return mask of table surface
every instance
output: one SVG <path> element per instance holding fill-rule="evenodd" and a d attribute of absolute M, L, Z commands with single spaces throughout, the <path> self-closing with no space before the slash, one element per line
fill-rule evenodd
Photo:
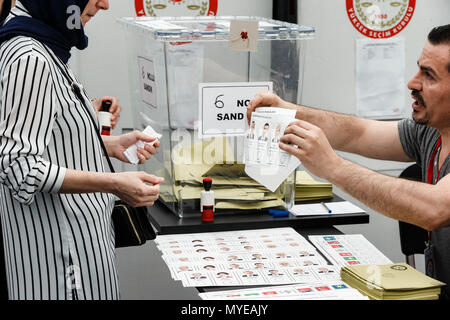
<path fill-rule="evenodd" d="M 295 228 L 296 231 L 303 236 L 307 241 L 309 235 L 339 235 L 344 233 L 333 227 L 321 227 L 319 228 Z M 200 293 L 205 292 L 210 292 L 227 290 L 246 289 L 254 287 L 260 287 L 271 286 L 269 285 L 260 285 L 256 286 L 242 286 L 222 287 L 224 286 L 216 287 L 197 287 L 197 289 Z M 318 253 L 330 264 L 332 263 L 318 250 Z"/>
<path fill-rule="evenodd" d="M 258 213 L 237 212 L 233 214 L 220 215 L 216 215 L 214 222 L 205 223 L 201 221 L 200 215 L 192 217 L 179 218 L 162 203 L 158 201 L 151 207 L 149 207 L 149 217 L 158 234 L 162 235 L 171 234 L 206 232 L 213 232 L 237 230 L 259 229 L 266 228 L 293 227 L 300 234 L 307 239 L 309 235 L 331 235 L 342 234 L 342 232 L 332 226 L 334 225 L 353 224 L 369 223 L 369 215 L 364 212 L 351 214 L 312 216 L 306 216 L 296 217 L 291 214 L 287 217 L 274 217 L 270 215 L 265 211 Z M 237 289 L 243 287 L 197 287 L 198 292 L 207 292 Z M 331 202 L 342 201 L 344 200 L 334 194 L 334 197 L 323 202 Z"/>
<path fill-rule="evenodd" d="M 172 212 L 162 203 L 157 201 L 154 206 L 148 208 L 149 213 L 149 217 L 158 234 L 162 235 L 171 234 L 226 231 L 286 227 L 291 227 L 295 229 L 314 228 L 329 227 L 334 225 L 355 224 L 369 223 L 369 216 L 366 212 L 347 214 L 331 215 L 295 216 L 291 214 L 287 217 L 272 217 L 265 209 L 258 213 L 239 212 L 223 215 L 216 215 L 214 222 L 202 222 L 200 215 L 180 218 Z M 344 201 L 341 198 L 335 195 L 332 199 L 326 200 L 323 202 L 331 202 Z"/>

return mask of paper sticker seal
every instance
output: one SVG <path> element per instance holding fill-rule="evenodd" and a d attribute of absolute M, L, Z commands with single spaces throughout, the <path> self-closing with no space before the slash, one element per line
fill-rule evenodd
<path fill-rule="evenodd" d="M 230 22 L 229 47 L 229 49 L 233 51 L 257 51 L 258 43 L 258 37 L 259 21 L 232 20 Z"/>

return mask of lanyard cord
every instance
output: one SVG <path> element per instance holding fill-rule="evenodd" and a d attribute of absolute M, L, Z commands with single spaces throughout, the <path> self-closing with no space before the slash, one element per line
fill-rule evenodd
<path fill-rule="evenodd" d="M 435 148 L 431 158 L 429 162 L 428 169 L 428 182 L 429 184 L 433 184 L 433 175 L 435 167 L 435 158 L 438 151 L 439 150 L 440 150 L 442 142 L 442 137 L 440 137 Z M 440 172 L 442 168 L 438 169 L 438 175 L 437 175 L 435 183 L 437 183 L 438 180 L 440 175 Z"/>
<path fill-rule="evenodd" d="M 435 165 L 435 159 L 437 154 L 441 147 L 442 141 L 442 137 L 439 137 L 439 139 L 434 150 L 431 158 L 430 159 L 428 167 L 428 184 L 433 184 L 433 174 L 436 166 Z M 431 245 L 431 233 L 432 232 L 428 231 L 428 245 Z M 434 183 L 437 183 L 440 173 L 440 169 L 438 169 L 438 174 Z"/>
<path fill-rule="evenodd" d="M 428 169 L 428 183 L 431 184 L 435 184 L 439 181 L 441 171 L 443 166 L 439 167 L 437 159 L 435 159 L 439 151 L 439 154 L 442 146 L 442 137 L 439 137 L 439 139 L 431 157 L 429 162 Z M 433 180 L 433 175 L 435 170 L 438 170 L 437 175 L 435 180 Z M 430 243 L 431 239 L 431 232 L 428 232 L 428 240 Z"/>
<path fill-rule="evenodd" d="M 104 156 L 105 156 L 111 172 L 115 173 L 112 163 L 108 154 L 102 138 L 100 132 L 100 131 L 94 119 L 85 103 L 84 99 L 82 96 L 80 87 L 74 82 L 72 80 L 71 86 L 72 90 L 75 94 L 82 105 L 85 109 L 94 127 L 97 136 L 104 154 Z"/>

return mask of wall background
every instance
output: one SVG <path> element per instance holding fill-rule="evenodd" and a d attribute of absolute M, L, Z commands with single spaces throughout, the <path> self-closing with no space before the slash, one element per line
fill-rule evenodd
<path fill-rule="evenodd" d="M 363 37 L 351 24 L 347 15 L 344 0 L 337 1 L 315 0 L 298 0 L 299 12 L 298 16 L 299 24 L 310 25 L 316 27 L 316 35 L 314 40 L 308 42 L 304 68 L 304 79 L 303 96 L 300 103 L 312 106 L 319 106 L 323 109 L 348 114 L 356 114 L 355 73 L 355 56 L 356 40 Z M 427 34 L 435 26 L 449 23 L 450 1 L 444 0 L 417 0 L 414 14 L 407 27 L 396 36 L 405 38 L 405 117 L 409 117 L 411 112 L 411 103 L 410 92 L 407 88 L 407 82 L 417 71 L 417 60 L 426 41 Z M 350 200 L 366 209 L 370 216 L 370 223 L 366 225 L 340 226 L 337 228 L 345 233 L 361 233 L 387 256 L 392 260 L 396 262 L 404 261 L 399 242 L 398 222 L 371 210 L 335 187 L 334 192 L 345 199 Z M 347 159 L 387 175 L 398 176 L 408 164 L 395 162 L 374 160 L 355 155 L 339 152 L 343 157 Z M 416 257 L 416 265 L 419 270 L 424 271 L 423 262 L 423 255 Z"/>
<path fill-rule="evenodd" d="M 129 94 L 128 75 L 126 56 L 126 44 L 123 31 L 116 21 L 120 17 L 136 16 L 133 0 L 110 0 L 110 9 L 105 12 L 101 11 L 86 25 L 86 33 L 89 37 L 89 47 L 83 51 L 74 50 L 73 59 L 71 59 L 73 69 L 78 74 L 89 94 L 93 97 L 99 97 L 107 95 L 118 96 L 124 109 L 121 115 L 120 125 L 114 133 L 118 134 L 122 128 L 132 128 L 132 117 L 126 110 L 130 100 Z M 217 15 L 249 15 L 271 17 L 272 13 L 272 0 L 219 0 Z"/>
<path fill-rule="evenodd" d="M 347 17 L 344 0 L 298 0 L 298 23 L 316 27 L 316 38 L 308 42 L 305 60 L 303 95 L 299 102 L 304 104 L 342 113 L 355 114 L 355 41 L 362 36 L 354 29 Z M 101 12 L 88 24 L 86 31 L 90 40 L 89 48 L 82 52 L 74 51 L 71 66 L 92 97 L 111 95 L 119 97 L 123 110 L 120 122 L 114 133 L 119 135 L 123 129 L 132 127 L 131 115 L 127 110 L 129 105 L 128 80 L 125 39 L 120 28 L 115 22 L 117 18 L 125 16 L 135 16 L 134 1 L 128 0 L 110 0 L 110 12 Z M 117 250 L 117 264 L 123 299 L 198 299 L 196 290 L 189 288 L 182 288 L 178 282 L 170 281 L 170 275 L 153 242 L 149 242 L 145 246 L 137 248 L 125 248 Z M 450 0 L 417 0 L 416 9 L 411 22 L 398 36 L 406 39 L 405 81 L 409 80 L 416 71 L 416 62 L 425 43 L 427 34 L 433 26 L 449 23 Z M 353 201 L 367 210 L 370 216 L 370 223 L 366 225 L 342 226 L 337 228 L 346 233 L 361 233 L 394 262 L 405 261 L 400 249 L 397 222 L 370 210 L 335 187 L 334 192 L 343 198 Z M 219 0 L 218 15 L 251 15 L 271 18 L 272 14 L 272 0 Z M 409 164 L 372 160 L 353 155 L 340 153 L 345 158 L 385 174 L 396 176 Z M 409 105 L 411 100 L 405 82 L 406 116 L 409 116 Z M 418 268 L 423 271 L 423 257 L 416 257 Z"/>
<path fill-rule="evenodd" d="M 310 25 L 316 27 L 316 35 L 314 41 L 309 41 L 305 60 L 303 96 L 302 101 L 305 105 L 318 106 L 324 109 L 349 114 L 356 114 L 355 73 L 355 65 L 356 39 L 364 38 L 351 24 L 347 15 L 344 0 L 333 1 L 319 0 L 298 0 L 299 13 L 298 14 L 299 24 Z M 410 93 L 406 86 L 407 82 L 417 71 L 417 60 L 425 43 L 428 32 L 435 26 L 449 23 L 450 1 L 444 0 L 417 0 L 414 14 L 407 27 L 395 37 L 405 38 L 405 117 L 409 117 L 411 112 L 411 102 Z M 403 169 L 405 165 L 393 162 L 370 160 L 357 156 L 345 154 L 346 159 L 353 160 L 375 170 L 388 170 Z"/>

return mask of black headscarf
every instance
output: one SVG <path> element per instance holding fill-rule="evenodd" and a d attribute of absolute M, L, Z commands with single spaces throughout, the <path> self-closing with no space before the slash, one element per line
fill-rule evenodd
<path fill-rule="evenodd" d="M 80 16 L 88 4 L 89 0 L 20 0 L 20 2 L 31 17 L 21 16 L 14 17 L 6 23 L 0 29 L 0 44 L 14 37 L 22 35 L 31 37 L 46 45 L 66 64 L 70 57 L 70 51 L 73 46 L 83 51 L 88 45 L 88 40 L 81 23 Z"/>
<path fill-rule="evenodd" d="M 5 20 L 9 13 L 11 9 L 11 5 L 12 1 L 10 0 L 4 0 L 1 9 L 0 19 L 0 23 L 1 23 Z"/>

